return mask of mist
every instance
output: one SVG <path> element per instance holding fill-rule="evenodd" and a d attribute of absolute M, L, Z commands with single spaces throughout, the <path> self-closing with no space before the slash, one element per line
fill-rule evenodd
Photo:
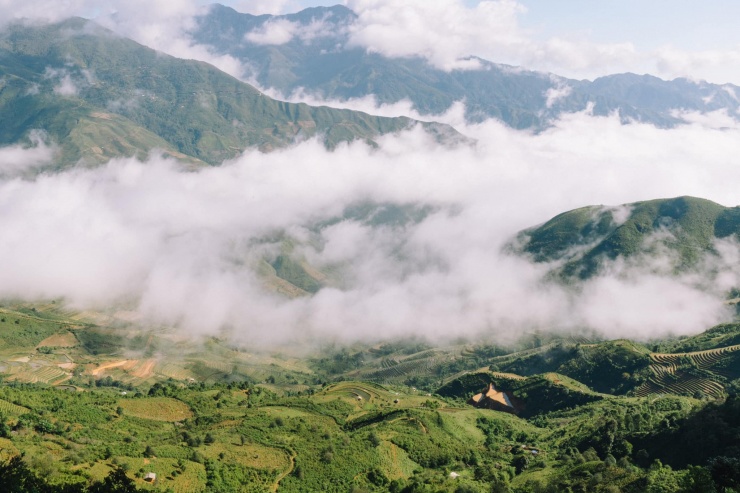
<path fill-rule="evenodd" d="M 565 116 L 541 134 L 513 130 L 496 121 L 457 128 L 478 141 L 475 145 L 447 148 L 419 129 L 381 138 L 376 149 L 357 141 L 328 152 L 317 139 L 267 154 L 252 150 L 220 166 L 186 172 L 178 162 L 155 153 L 146 160 L 118 159 L 97 168 L 73 169 L 26 178 L 6 174 L 0 180 L 1 255 L 6 261 L 0 276 L 0 298 L 32 300 L 60 299 L 75 308 L 105 310 L 120 306 L 138 312 L 142 324 L 171 325 L 191 335 L 227 335 L 240 343 L 261 346 L 316 339 L 349 342 L 422 335 L 438 342 L 462 336 L 508 342 L 528 331 L 591 329 L 607 338 L 634 337 L 639 339 L 697 333 L 732 316 L 723 301 L 728 289 L 739 284 L 737 242 L 724 240 L 700 272 L 677 276 L 646 261 L 615 263 L 601 275 L 578 286 L 563 287 L 545 279 L 556 265 L 538 264 L 505 248 L 519 231 L 541 223 L 562 212 L 587 205 L 613 205 L 690 194 L 730 206 L 737 203 L 740 126 L 722 114 L 710 115 L 671 130 L 638 123 L 622 125 L 618 116 L 596 117 L 584 112 Z M 292 241 L 293 253 L 318 269 L 332 272 L 335 280 L 312 295 L 290 298 L 266 288 L 258 265 L 277 256 L 286 237 Z M 343 215 L 347 209 L 358 204 L 397 204 L 427 211 L 418 220 L 395 224 L 376 224 Z M 31 166 L 48 147 L 0 149 L 4 169 Z"/>

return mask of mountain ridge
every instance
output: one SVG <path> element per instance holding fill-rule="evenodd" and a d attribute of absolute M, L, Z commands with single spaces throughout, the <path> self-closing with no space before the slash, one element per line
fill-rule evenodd
<path fill-rule="evenodd" d="M 68 166 L 84 157 L 93 162 L 100 162 L 121 155 L 143 155 L 158 147 L 177 157 L 187 156 L 194 162 L 216 164 L 236 156 L 251 146 L 267 151 L 320 135 L 328 148 L 359 138 L 372 144 L 377 136 L 404 130 L 418 123 L 408 118 L 386 118 L 353 111 L 311 106 L 273 100 L 255 88 L 234 78 L 203 62 L 179 59 L 161 53 L 119 36 L 85 19 L 75 18 L 51 25 L 9 25 L 0 35 L 0 75 L 7 81 L 0 90 L 0 98 L 5 108 L 0 117 L 0 144 L 9 145 L 23 140 L 31 129 L 43 130 L 53 141 L 61 143 L 63 160 Z M 440 139 L 461 137 L 453 129 L 437 124 L 421 123 Z M 105 126 L 81 125 L 92 120 Z M 95 134 L 106 126 L 104 136 Z"/>
<path fill-rule="evenodd" d="M 597 274 L 603 261 L 612 261 L 618 257 L 627 258 L 666 248 L 676 256 L 674 268 L 680 271 L 694 266 L 704 254 L 715 253 L 712 242 L 733 236 L 740 237 L 740 207 L 725 207 L 711 201 L 687 196 L 668 199 L 658 199 L 627 204 L 619 207 L 589 206 L 562 213 L 542 224 L 521 232 L 513 249 L 530 256 L 536 262 L 563 262 L 558 271 L 563 277 L 586 279 Z"/>
<path fill-rule="evenodd" d="M 252 16 L 218 4 L 213 4 L 209 12 L 200 18 L 198 27 L 192 33 L 195 40 L 212 47 L 219 53 L 235 56 L 253 68 L 252 76 L 259 85 L 289 95 L 300 89 L 321 98 L 344 100 L 374 95 L 378 104 L 389 104 L 408 99 L 419 113 L 432 115 L 444 113 L 454 102 L 465 101 L 467 121 L 477 122 L 494 117 L 515 128 L 542 128 L 561 114 L 586 110 L 591 103 L 595 115 L 607 115 L 618 110 L 624 122 L 635 120 L 668 127 L 683 123 L 683 117 L 672 110 L 707 112 L 722 110 L 737 119 L 739 87 L 728 84 L 695 83 L 683 78 L 666 81 L 650 75 L 616 74 L 598 78 L 593 81 L 575 79 L 498 64 L 470 55 L 479 61 L 480 70 L 455 70 L 448 72 L 435 69 L 421 58 L 390 58 L 355 47 L 347 47 L 347 28 L 356 15 L 344 6 L 309 9 L 283 16 Z M 310 37 L 295 36 L 279 44 L 250 43 L 249 34 L 263 29 L 266 23 L 284 21 L 303 27 L 326 23 L 328 35 L 321 37 L 312 30 Z"/>

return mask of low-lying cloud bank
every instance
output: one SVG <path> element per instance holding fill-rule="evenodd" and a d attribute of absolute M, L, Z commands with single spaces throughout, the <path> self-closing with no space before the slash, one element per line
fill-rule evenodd
<path fill-rule="evenodd" d="M 679 278 L 634 264 L 587 282 L 581 289 L 566 289 L 542 281 L 549 267 L 501 252 L 519 230 L 543 222 L 559 212 L 590 204 L 614 204 L 691 194 L 731 206 L 738 202 L 740 127 L 704 120 L 668 130 L 641 124 L 621 125 L 617 116 L 603 118 L 581 113 L 566 116 L 540 135 L 516 131 L 493 121 L 463 129 L 479 141 L 474 147 L 443 148 L 420 130 L 383 138 L 377 150 L 357 142 L 328 153 L 318 141 L 306 141 L 291 149 L 265 154 L 253 151 L 221 166 L 186 173 L 173 161 L 155 155 L 145 162 L 122 158 L 97 169 L 78 169 L 26 179 L 0 178 L 0 254 L 5 266 L 0 273 L 0 297 L 31 299 L 63 298 L 79 307 L 133 306 L 150 321 L 176 325 L 197 335 L 229 332 L 238 340 L 261 345 L 322 336 L 347 341 L 409 335 L 426 335 L 440 338 L 485 335 L 501 340 L 513 339 L 524 331 L 589 327 L 608 337 L 643 337 L 698 332 L 730 316 L 722 300 L 727 288 L 740 284 L 737 243 L 723 242 L 707 276 L 687 275 Z M 254 266 L 281 246 L 273 239 L 282 234 L 296 239 L 296 252 L 318 268 L 331 267 L 342 275 L 338 287 L 327 287 L 312 296 L 289 299 L 266 291 Z M 316 227 L 329 218 L 341 217 L 346 208 L 360 202 L 430 205 L 430 212 L 418 222 L 377 226 L 351 219 Z M 13 167 L 24 167 L 19 152 L 31 163 L 38 159 L 39 149 L 0 149 L 0 158 L 14 157 Z"/>

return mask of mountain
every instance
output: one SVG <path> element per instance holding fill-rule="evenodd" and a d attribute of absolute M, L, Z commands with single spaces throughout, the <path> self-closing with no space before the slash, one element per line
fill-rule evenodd
<path fill-rule="evenodd" d="M 402 130 L 416 124 L 408 118 L 382 118 L 358 112 L 282 102 L 269 98 L 253 87 L 234 78 L 205 63 L 168 56 L 121 37 L 87 20 L 75 18 L 51 25 L 13 24 L 0 34 L 0 146 L 27 141 L 31 130 L 42 130 L 50 140 L 60 145 L 63 165 L 73 163 L 82 158 L 92 162 L 102 162 L 112 157 L 144 154 L 155 147 L 172 155 L 199 163 L 217 164 L 240 153 L 248 147 L 270 150 L 321 134 L 329 147 L 354 139 L 371 140 L 379 135 Z M 440 137 L 456 135 L 451 128 L 433 124 L 423 124 Z"/>
<path fill-rule="evenodd" d="M 740 239 L 740 207 L 728 208 L 707 200 L 690 197 L 680 197 L 639 202 L 618 207 L 593 206 L 581 208 L 558 215 L 542 225 L 520 233 L 514 249 L 524 254 L 530 255 L 535 262 L 558 262 L 563 264 L 559 271 L 564 277 L 589 278 L 598 272 L 603 263 L 619 258 L 628 259 L 643 255 L 658 254 L 673 262 L 673 268 L 677 271 L 684 271 L 696 265 L 706 255 L 715 253 L 715 241 L 735 236 Z"/>
<path fill-rule="evenodd" d="M 378 103 L 393 103 L 407 98 L 421 114 L 440 114 L 457 101 L 465 100 L 468 120 L 476 122 L 495 117 L 516 128 L 540 128 L 562 113 L 586 110 L 591 103 L 595 115 L 606 115 L 618 110 L 623 119 L 649 122 L 662 126 L 671 126 L 684 121 L 673 110 L 705 112 L 723 110 L 738 118 L 740 86 L 718 85 L 681 79 L 666 81 L 647 75 L 623 74 L 604 77 L 592 81 L 571 79 L 495 63 L 472 56 L 479 64 L 480 69 L 444 71 L 435 68 L 420 58 L 388 58 L 360 47 L 347 46 L 350 26 L 357 18 L 352 11 L 342 6 L 310 8 L 295 14 L 276 16 L 243 14 L 223 5 L 213 5 L 208 13 L 202 17 L 192 35 L 197 42 L 212 46 L 218 53 L 233 55 L 251 68 L 253 77 L 260 86 L 275 89 L 287 95 L 301 89 L 324 98 L 342 100 L 374 95 Z M 267 44 L 266 27 L 279 25 L 295 35 L 272 40 L 273 44 Z"/>

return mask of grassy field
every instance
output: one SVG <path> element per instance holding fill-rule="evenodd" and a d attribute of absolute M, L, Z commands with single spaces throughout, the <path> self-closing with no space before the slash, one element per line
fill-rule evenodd
<path fill-rule="evenodd" d="M 180 421 L 192 417 L 193 415 L 189 407 L 184 403 L 175 399 L 163 397 L 156 397 L 152 398 L 140 399 L 135 398 L 127 399 L 121 399 L 118 404 L 123 409 L 126 414 L 140 418 L 158 421 L 173 422 Z"/>

